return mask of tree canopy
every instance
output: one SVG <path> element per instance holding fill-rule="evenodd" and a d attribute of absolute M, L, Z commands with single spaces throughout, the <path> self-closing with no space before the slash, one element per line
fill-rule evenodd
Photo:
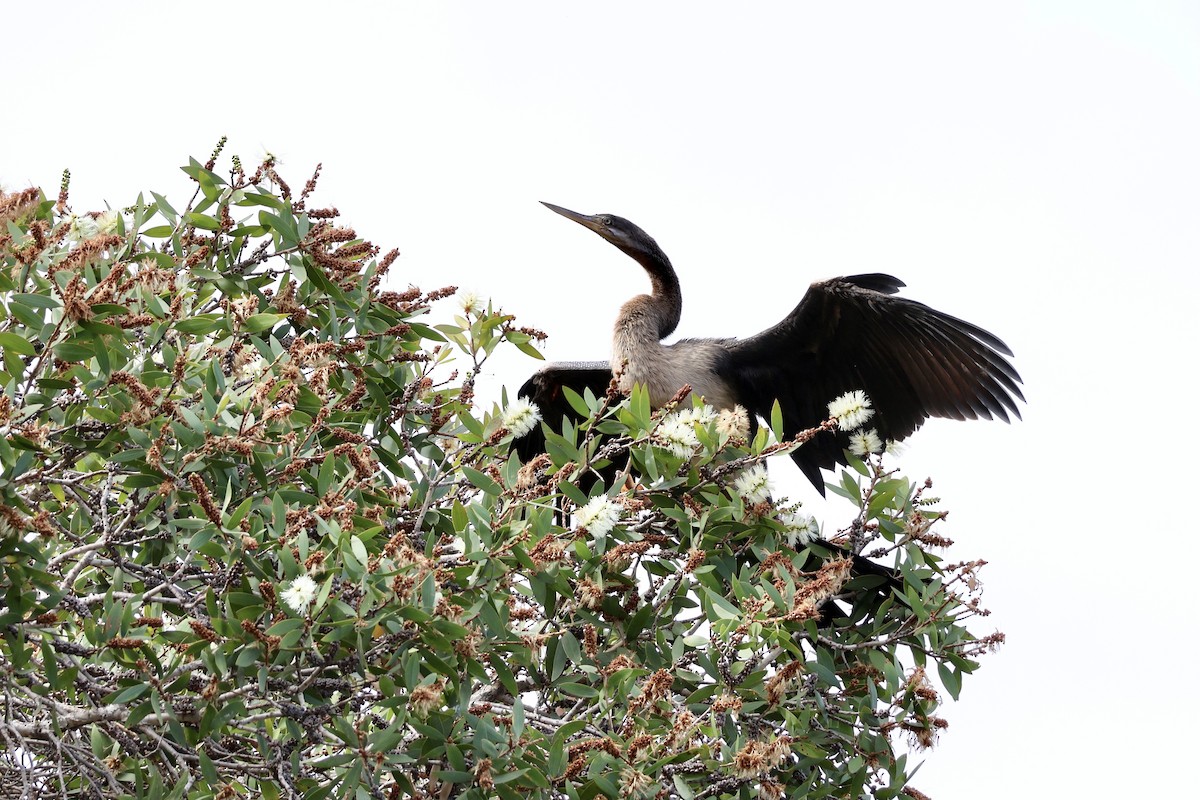
<path fill-rule="evenodd" d="M 536 354 L 541 333 L 455 288 L 398 288 L 395 250 L 384 252 L 313 201 L 320 167 L 297 192 L 268 160 L 252 168 L 222 156 L 223 143 L 204 164 L 194 159 L 182 169 L 197 185 L 185 204 L 151 193 L 115 210 L 72 213 L 67 176 L 55 199 L 34 188 L 0 194 L 0 627 L 4 714 L 0 721 L 0 792 L 7 796 L 226 798 L 824 797 L 912 795 L 910 752 L 931 745 L 946 724 L 938 711 L 1002 634 L 979 635 L 981 560 L 944 561 L 938 501 L 873 455 L 853 459 L 831 489 L 849 501 L 821 540 L 816 520 L 770 496 L 764 464 L 806 439 L 781 440 L 778 419 L 749 438 L 743 421 L 684 399 L 655 411 L 642 391 L 570 397 L 587 422 L 547 433 L 547 453 L 524 465 L 509 451 L 513 437 L 539 420 L 515 398 L 475 398 L 475 376 L 500 347 Z M 853 552 L 893 570 L 864 570 Z"/>

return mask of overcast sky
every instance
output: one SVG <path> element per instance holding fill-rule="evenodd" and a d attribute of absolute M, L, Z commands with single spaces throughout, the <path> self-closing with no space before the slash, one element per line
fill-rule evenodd
<path fill-rule="evenodd" d="M 550 335 L 548 358 L 607 358 L 611 325 L 621 301 L 648 287 L 639 267 L 594 235 L 539 206 L 542 199 L 586 213 L 612 212 L 632 219 L 658 240 L 680 272 L 686 305 L 678 336 L 751 335 L 786 315 L 814 279 L 866 271 L 888 271 L 908 283 L 907 295 L 991 329 L 1013 347 L 1029 403 L 1021 423 L 929 423 L 899 463 L 915 479 L 930 475 L 951 516 L 943 533 L 958 541 L 950 560 L 985 557 L 987 623 L 1009 637 L 945 713 L 951 724 L 913 784 L 934 797 L 1155 796 L 1177 791 L 1188 750 L 1196 649 L 1193 445 L 1200 243 L 1200 7 L 1193 3 L 1056 2 L 855 4 L 747 3 L 228 3 L 9 3 L 0 30 L 6 81 L 0 124 L 0 183 L 11 189 L 37 184 L 54 194 L 63 167 L 70 167 L 75 211 L 129 204 L 143 189 L 179 197 L 190 190 L 178 167 L 191 154 L 203 161 L 222 134 L 245 160 L 275 152 L 294 186 L 324 162 L 319 197 L 375 243 L 403 251 L 392 275 L 425 288 L 452 283 L 477 291 Z M 785 460 L 773 468 L 776 485 L 836 528 L 850 507 L 816 499 Z M 537 364 L 517 353 L 494 360 L 480 399 L 516 388 Z"/>

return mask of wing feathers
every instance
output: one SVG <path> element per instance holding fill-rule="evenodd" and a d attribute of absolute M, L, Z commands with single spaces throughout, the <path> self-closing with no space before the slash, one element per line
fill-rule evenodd
<path fill-rule="evenodd" d="M 783 412 L 788 435 L 819 424 L 827 415 L 826 403 L 847 392 L 860 389 L 868 394 L 877 413 L 868 424 L 884 439 L 900 439 L 912 433 L 929 416 L 963 420 L 1020 417 L 1018 400 L 1023 401 L 1020 376 L 1005 357 L 1013 354 L 1005 343 L 983 328 L 895 294 L 904 284 L 893 277 L 879 273 L 838 278 L 813 284 L 796 308 L 777 325 L 751 338 L 730 343 L 717 372 L 734 384 L 739 401 L 758 414 L 766 417 L 777 399 Z M 825 435 L 797 450 L 793 457 L 816 487 L 824 488 L 819 469 L 843 461 L 844 436 Z"/>
<path fill-rule="evenodd" d="M 866 426 L 875 428 L 882 439 L 899 440 L 911 434 L 930 416 L 962 420 L 1020 417 L 1021 378 L 1007 358 L 1013 353 L 1001 339 L 975 325 L 895 294 L 905 284 L 890 275 L 875 273 L 815 282 L 792 312 L 774 327 L 745 340 L 711 340 L 720 356 L 714 367 L 720 378 L 729 384 L 737 401 L 759 416 L 769 418 L 774 402 L 779 401 L 787 436 L 817 425 L 827 417 L 827 404 L 844 393 L 861 389 L 868 394 L 877 413 Z M 547 424 L 560 431 L 564 420 L 578 418 L 561 391 L 565 385 L 581 393 L 587 387 L 598 395 L 606 390 L 611 376 L 608 362 L 569 362 L 548 365 L 528 380 L 519 393 L 537 403 Z M 793 453 L 793 458 L 817 489 L 824 491 L 821 470 L 844 462 L 845 433 L 821 435 Z M 524 461 L 545 448 L 541 427 L 515 445 Z"/>

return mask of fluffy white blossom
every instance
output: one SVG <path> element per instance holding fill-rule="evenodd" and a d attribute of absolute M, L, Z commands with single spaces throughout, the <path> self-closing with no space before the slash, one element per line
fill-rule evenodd
<path fill-rule="evenodd" d="M 655 431 L 654 438 L 655 442 L 666 449 L 674 455 L 683 458 L 690 458 L 700 443 L 692 421 L 684 417 L 680 411 L 666 416 Z"/>
<path fill-rule="evenodd" d="M 850 439 L 849 450 L 856 455 L 861 456 L 865 456 L 872 453 L 880 453 L 883 449 L 883 444 L 877 434 L 876 430 L 872 429 L 868 431 L 864 431 L 860 429 L 850 435 Z"/>
<path fill-rule="evenodd" d="M 593 498 L 577 512 L 577 520 L 579 525 L 587 530 L 594 537 L 600 537 L 606 535 L 620 519 L 622 512 L 622 507 L 603 494 Z"/>
<path fill-rule="evenodd" d="M 99 232 L 99 227 L 96 220 L 86 215 L 71 215 L 67 236 L 70 241 L 80 242 L 95 237 Z"/>
<path fill-rule="evenodd" d="M 717 413 L 713 407 L 707 404 L 703 404 L 699 406 L 694 406 L 690 408 L 676 412 L 676 413 L 681 420 L 690 424 L 700 424 L 705 425 L 717 419 Z"/>
<path fill-rule="evenodd" d="M 790 511 L 780 515 L 779 520 L 784 527 L 784 538 L 788 545 L 792 547 L 805 544 L 812 540 L 819 535 L 819 527 L 816 521 L 812 516 L 796 511 Z"/>
<path fill-rule="evenodd" d="M 268 370 L 271 365 L 254 351 L 250 351 L 251 355 L 244 360 L 235 360 L 234 366 L 234 370 L 237 376 L 242 379 L 247 379 L 257 382 Z M 240 353 L 247 353 L 248 348 Z"/>
<path fill-rule="evenodd" d="M 109 210 L 100 214 L 95 221 L 99 233 L 107 235 L 117 233 L 120 219 L 120 213 L 115 210 Z"/>
<path fill-rule="evenodd" d="M 747 409 L 740 405 L 735 405 L 733 409 L 722 410 L 717 417 L 716 428 L 719 434 L 728 437 L 738 436 L 746 439 L 750 432 L 750 421 Z"/>
<path fill-rule="evenodd" d="M 907 449 L 906 445 L 901 442 L 889 439 L 884 444 L 884 449 L 887 454 L 893 456 L 898 456 L 904 453 Z"/>
<path fill-rule="evenodd" d="M 755 464 L 744 470 L 734 481 L 733 485 L 735 490 L 747 503 L 754 504 L 765 502 L 770 494 L 770 483 L 765 465 Z"/>
<path fill-rule="evenodd" d="M 479 297 L 475 292 L 467 291 L 459 293 L 458 298 L 459 305 L 464 314 L 468 315 L 480 311 L 482 305 Z"/>
<path fill-rule="evenodd" d="M 842 395 L 827 405 L 831 417 L 837 418 L 839 428 L 844 431 L 851 431 L 860 427 L 868 421 L 874 413 L 870 400 L 863 391 L 857 390 Z"/>
<path fill-rule="evenodd" d="M 307 575 L 303 575 L 296 578 L 282 594 L 282 601 L 298 613 L 304 612 L 315 597 L 317 590 L 317 583 Z"/>
<path fill-rule="evenodd" d="M 516 439 L 524 436 L 536 428 L 542 418 L 541 413 L 537 406 L 525 398 L 517 398 L 505 409 L 501 425 L 510 431 Z"/>

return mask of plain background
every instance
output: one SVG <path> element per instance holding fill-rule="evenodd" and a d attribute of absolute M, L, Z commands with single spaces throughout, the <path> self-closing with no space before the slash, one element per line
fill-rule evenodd
<path fill-rule="evenodd" d="M 1029 400 L 1021 423 L 929 423 L 898 462 L 911 477 L 931 476 L 948 509 L 952 560 L 987 557 L 985 604 L 1009 640 L 944 712 L 951 724 L 913 784 L 934 797 L 1159 796 L 1183 786 L 1192 748 L 1190 682 L 1196 656 L 1193 444 L 1200 220 L 1200 11 L 1193 3 L 644 3 L 604 3 L 105 3 L 9 4 L 0 23 L 6 89 L 0 107 L 0 181 L 11 190 L 35 183 L 53 196 L 63 167 L 70 167 L 75 211 L 127 204 L 143 189 L 183 198 L 191 190 L 178 165 L 206 157 L 221 134 L 248 163 L 269 149 L 294 187 L 324 162 L 318 197 L 374 242 L 404 253 L 391 273 L 400 286 L 458 284 L 550 333 L 548 358 L 606 358 L 612 321 L 621 302 L 648 285 L 639 268 L 602 240 L 542 208 L 537 200 L 631 218 L 658 239 L 680 272 L 686 300 L 680 335 L 749 335 L 779 320 L 816 278 L 870 271 L 891 272 L 909 283 L 905 294 L 989 328 L 1013 346 Z M 479 396 L 486 403 L 515 388 L 537 365 L 515 352 L 490 362 Z M 773 470 L 777 490 L 806 500 L 806 509 L 837 528 L 849 507 L 817 499 L 784 461 Z"/>

